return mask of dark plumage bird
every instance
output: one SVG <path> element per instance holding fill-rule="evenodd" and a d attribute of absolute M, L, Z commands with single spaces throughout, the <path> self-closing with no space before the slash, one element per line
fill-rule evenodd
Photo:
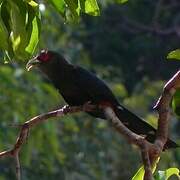
<path fill-rule="evenodd" d="M 66 60 L 58 53 L 53 51 L 43 50 L 35 57 L 27 63 L 27 69 L 30 70 L 34 66 L 38 67 L 48 78 L 59 91 L 62 96 L 67 103 L 71 106 L 77 106 L 82 105 L 89 101 L 93 104 L 97 104 L 107 103 L 111 106 L 118 117 L 122 122 L 126 126 L 131 130 L 136 133 L 145 136 L 148 141 L 153 142 L 155 138 L 156 131 L 153 127 L 131 112 L 119 103 L 115 97 L 112 92 L 106 84 L 94 74 L 81 67 L 73 65 Z M 99 109 L 87 113 L 93 116 L 100 118 L 105 119 L 105 115 L 101 109 Z M 177 144 L 169 139 L 168 140 L 164 148 L 164 149 L 173 148 L 177 147 Z"/>

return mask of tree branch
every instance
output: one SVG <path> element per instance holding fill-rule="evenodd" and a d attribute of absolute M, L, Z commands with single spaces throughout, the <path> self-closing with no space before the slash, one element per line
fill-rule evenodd
<path fill-rule="evenodd" d="M 163 92 L 161 96 L 154 107 L 158 112 L 159 113 L 158 126 L 156 138 L 155 143 L 153 144 L 149 142 L 141 136 L 134 133 L 127 128 L 118 118 L 114 112 L 110 107 L 101 107 L 104 109 L 107 119 L 109 119 L 115 129 L 119 132 L 130 142 L 137 145 L 141 150 L 142 158 L 144 166 L 145 171 L 144 180 L 153 180 L 152 169 L 152 168 L 157 161 L 158 158 L 163 150 L 163 149 L 168 137 L 168 127 L 170 119 L 170 106 L 172 98 L 176 90 L 180 88 L 180 71 L 179 71 L 165 84 Z"/>
<path fill-rule="evenodd" d="M 155 109 L 158 111 L 159 115 L 158 124 L 157 137 L 155 143 L 157 145 L 161 147 L 165 147 L 164 146 L 167 140 L 168 134 L 168 126 L 170 118 L 170 105 L 172 98 L 176 91 L 176 90 L 180 88 L 180 70 L 165 84 L 163 92 L 161 96 L 158 100 L 154 108 Z"/>
<path fill-rule="evenodd" d="M 105 106 L 101 108 L 103 108 L 104 109 L 105 115 L 115 129 L 127 139 L 127 141 L 138 146 L 140 148 L 142 156 L 144 166 L 145 170 L 145 180 L 152 180 L 153 178 L 151 169 L 151 165 L 149 157 L 149 149 L 152 148 L 152 144 L 148 142 L 145 138 L 139 135 L 138 135 L 127 128 L 118 118 L 115 113 L 112 109 L 111 107 Z"/>
<path fill-rule="evenodd" d="M 155 28 L 154 25 L 155 24 L 146 25 L 135 20 L 124 16 L 123 19 L 125 23 L 124 28 L 125 28 L 131 32 L 135 31 L 135 30 L 139 32 L 146 32 L 155 33 L 162 36 L 166 35 L 170 35 L 177 34 L 177 29 L 173 26 L 165 29 L 161 29 L 160 27 L 157 27 L 157 23 Z"/>
<path fill-rule="evenodd" d="M 57 110 L 42 114 L 33 118 L 21 125 L 18 125 L 22 128 L 21 129 L 16 142 L 13 148 L 9 150 L 1 152 L 0 154 L 0 158 L 10 156 L 14 158 L 16 163 L 16 172 L 17 180 L 19 180 L 21 179 L 20 166 L 19 157 L 19 153 L 21 149 L 22 146 L 26 140 L 30 129 L 31 128 L 39 124 L 52 117 L 61 117 L 67 114 L 70 114 L 82 111 L 87 111 L 85 112 L 91 111 L 96 107 L 95 105 L 91 105 L 89 101 L 82 106 L 76 106 L 72 107 L 68 106 L 64 106 L 63 108 Z"/>

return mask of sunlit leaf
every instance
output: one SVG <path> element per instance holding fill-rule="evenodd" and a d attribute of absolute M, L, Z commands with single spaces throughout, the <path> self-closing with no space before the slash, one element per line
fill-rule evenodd
<path fill-rule="evenodd" d="M 144 166 L 141 166 L 133 177 L 132 180 L 143 180 L 144 178 L 145 171 L 144 170 Z M 158 158 L 155 163 L 154 163 L 152 172 L 154 173 L 156 169 L 157 165 L 158 161 L 159 163 L 160 158 Z"/>
<path fill-rule="evenodd" d="M 145 167 L 141 166 L 133 177 L 132 180 L 143 180 L 144 175 L 145 171 L 144 173 L 144 168 Z"/>
<path fill-rule="evenodd" d="M 60 14 L 64 16 L 65 14 L 65 4 L 64 0 L 49 0 L 49 2 L 54 6 L 52 7 L 56 7 L 55 8 Z"/>
<path fill-rule="evenodd" d="M 27 41 L 28 42 L 26 48 L 25 46 L 25 50 L 29 55 L 30 57 L 34 52 L 34 51 L 36 48 L 39 41 L 40 31 L 40 18 L 39 11 L 38 7 L 36 7 L 28 6 L 27 11 L 27 23 L 26 27 Z"/>
<path fill-rule="evenodd" d="M 6 1 L 3 5 L 2 14 L 1 12 L 2 18 L 0 16 L 0 33 L 1 37 L 0 42 L 0 48 L 4 50 L 5 58 L 4 56 L 5 61 L 7 61 L 13 58 L 17 60 L 24 60 L 29 58 L 33 53 L 38 44 L 40 32 L 40 27 L 39 10 L 38 5 L 35 1 L 29 0 L 24 1 L 20 0 L 16 0 L 18 1 Z M 6 35 L 1 35 L 6 32 Z"/>
<path fill-rule="evenodd" d="M 178 177 L 179 178 L 180 178 L 179 171 L 180 173 L 179 169 L 175 168 L 170 168 L 164 171 L 158 171 L 157 176 L 156 174 L 155 180 L 167 180 L 172 176 L 174 175 Z"/>
<path fill-rule="evenodd" d="M 12 48 L 16 57 L 19 59 L 23 59 L 25 55 L 25 51 L 24 50 L 27 43 L 27 36 L 25 28 L 25 20 L 24 13 L 21 12 L 21 10 L 25 11 L 25 7 L 23 5 L 25 4 L 19 4 L 12 1 L 10 1 L 11 8 L 10 10 L 11 26 L 12 30 L 10 34 L 10 38 L 12 43 Z"/>
<path fill-rule="evenodd" d="M 176 49 L 176 50 L 170 52 L 167 57 L 169 59 L 176 59 L 180 60 L 180 49 Z"/>
<path fill-rule="evenodd" d="M 81 11 L 85 13 L 93 16 L 97 16 L 100 15 L 100 11 L 96 0 L 80 0 L 80 7 Z"/>
<path fill-rule="evenodd" d="M 40 27 L 39 28 L 40 24 L 39 20 L 37 16 L 36 15 L 32 21 L 32 29 L 30 38 L 29 43 L 27 47 L 25 49 L 28 53 L 33 54 L 34 51 L 39 41 Z"/>
<path fill-rule="evenodd" d="M 39 4 L 32 0 L 27 0 L 28 4 L 32 6 L 33 7 L 37 7 L 38 5 Z"/>

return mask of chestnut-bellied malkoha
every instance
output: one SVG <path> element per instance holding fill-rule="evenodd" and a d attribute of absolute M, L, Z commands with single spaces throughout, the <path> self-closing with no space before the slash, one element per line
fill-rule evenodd
<path fill-rule="evenodd" d="M 112 92 L 106 84 L 94 74 L 81 67 L 73 65 L 57 52 L 45 50 L 42 50 L 41 52 L 27 63 L 27 69 L 30 70 L 34 66 L 38 67 L 48 78 L 59 91 L 62 96 L 67 103 L 71 106 L 77 106 L 82 105 L 90 101 L 93 104 L 97 105 L 105 103 L 110 105 L 113 109 L 117 116 L 122 122 L 125 125 L 131 130 L 136 133 L 145 136 L 148 141 L 153 142 L 155 138 L 156 131 L 153 127 L 131 112 L 119 103 L 115 97 Z M 93 116 L 104 119 L 106 119 L 102 109 L 98 109 L 87 113 Z M 168 140 L 164 148 L 164 149 L 173 148 L 177 147 L 177 144 L 169 139 Z"/>

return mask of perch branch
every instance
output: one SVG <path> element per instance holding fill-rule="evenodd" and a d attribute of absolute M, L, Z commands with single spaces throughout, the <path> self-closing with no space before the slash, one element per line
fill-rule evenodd
<path fill-rule="evenodd" d="M 21 128 L 19 135 L 15 144 L 13 148 L 9 150 L 1 152 L 0 154 L 0 158 L 10 156 L 14 158 L 16 163 L 16 172 L 17 180 L 19 180 L 21 179 L 20 166 L 19 157 L 19 153 L 21 149 L 22 146 L 26 140 L 28 135 L 29 130 L 33 127 L 39 124 L 52 117 L 62 117 L 63 115 L 70 114 L 82 111 L 91 111 L 97 106 L 92 105 L 88 102 L 81 106 L 76 106 L 72 107 L 68 106 L 64 106 L 63 108 L 57 110 L 42 114 L 33 118 L 21 125 L 19 125 Z"/>

